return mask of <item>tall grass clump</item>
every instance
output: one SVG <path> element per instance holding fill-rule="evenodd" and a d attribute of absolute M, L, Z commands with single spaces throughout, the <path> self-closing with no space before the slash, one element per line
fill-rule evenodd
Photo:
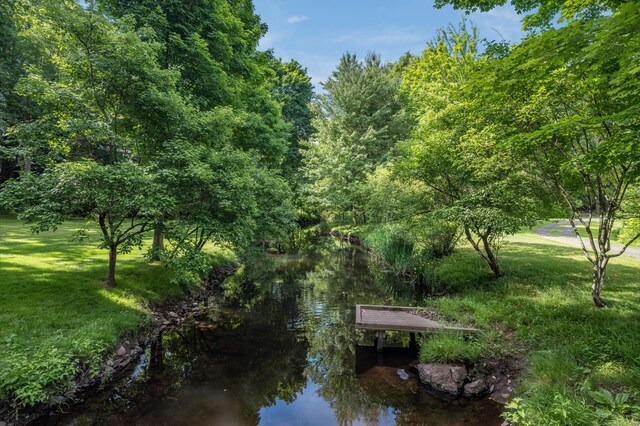
<path fill-rule="evenodd" d="M 386 269 L 400 276 L 408 275 L 414 270 L 414 252 L 415 242 L 409 237 L 410 233 L 405 227 L 398 225 L 386 225 L 378 228 L 371 232 L 364 238 L 371 251 L 373 259 L 380 264 Z"/>
<path fill-rule="evenodd" d="M 441 283 L 434 272 L 435 265 L 437 261 L 452 254 L 460 235 L 457 225 L 436 220 L 423 220 L 407 224 L 401 223 L 381 225 L 366 233 L 365 242 L 370 250 L 373 260 L 386 270 L 398 276 L 409 278 L 416 284 L 433 292 L 441 288 Z"/>
<path fill-rule="evenodd" d="M 467 340 L 462 336 L 449 334 L 436 334 L 429 337 L 423 338 L 420 347 L 419 357 L 421 362 L 426 363 L 439 363 L 443 364 L 450 363 L 458 363 L 471 364 L 475 362 L 480 358 L 481 348 L 477 341 L 471 339 Z"/>

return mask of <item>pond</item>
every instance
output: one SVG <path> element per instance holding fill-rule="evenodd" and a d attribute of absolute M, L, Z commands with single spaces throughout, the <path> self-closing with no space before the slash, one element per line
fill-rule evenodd
<path fill-rule="evenodd" d="M 211 299 L 207 317 L 165 333 L 159 343 L 148 350 L 129 376 L 56 419 L 54 423 L 62 425 L 113 425 L 128 424 L 151 425 L 356 425 L 418 424 L 441 425 L 499 425 L 501 407 L 490 400 L 447 399 L 431 394 L 415 377 L 416 350 L 409 348 L 409 335 L 388 333 L 382 357 L 373 350 L 373 334 L 355 330 L 355 304 L 414 304 L 421 299 L 409 284 L 391 278 L 370 266 L 367 253 L 358 247 L 329 238 L 318 240 L 312 247 L 297 255 L 270 256 L 225 280 L 224 293 Z M 403 380 L 398 373 L 401 368 L 409 373 L 409 379 Z"/>

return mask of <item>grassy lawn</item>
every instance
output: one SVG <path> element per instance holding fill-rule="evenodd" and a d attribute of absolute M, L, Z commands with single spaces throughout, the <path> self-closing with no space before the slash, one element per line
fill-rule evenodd
<path fill-rule="evenodd" d="M 134 331 L 150 318 L 148 306 L 163 299 L 177 296 L 182 292 L 181 287 L 170 282 L 170 271 L 161 263 L 149 264 L 138 249 L 127 255 L 119 255 L 117 272 L 118 288 L 105 290 L 100 284 L 106 277 L 108 256 L 107 250 L 99 249 L 95 231 L 83 242 L 72 241 L 73 232 L 83 226 L 82 222 L 66 223 L 56 232 L 33 235 L 28 227 L 13 219 L 3 217 L 0 221 L 0 349 L 0 408 L 3 400 L 17 400 L 23 403 L 46 402 L 51 395 L 67 395 L 72 389 L 71 380 L 79 363 L 95 368 L 98 364 L 102 351 L 114 345 L 119 336 Z M 231 261 L 231 254 L 219 251 L 215 260 L 222 263 Z"/>
<path fill-rule="evenodd" d="M 633 420 L 634 405 L 639 404 L 640 388 L 640 261 L 626 257 L 613 260 L 609 267 L 608 280 L 602 293 L 609 307 L 597 310 L 590 298 L 590 264 L 575 247 L 558 244 L 529 233 L 513 236 L 501 253 L 505 276 L 498 280 L 492 280 L 487 268 L 470 248 L 462 246 L 450 257 L 441 262 L 437 269 L 438 278 L 459 292 L 452 296 L 428 302 L 449 319 L 476 325 L 486 331 L 480 339 L 481 349 L 485 356 L 499 356 L 521 353 L 528 359 L 529 365 L 518 390 L 523 397 L 514 404 L 517 413 L 535 425 L 624 424 L 639 424 Z M 614 395 L 629 394 L 629 400 L 620 395 L 617 400 L 609 401 L 607 391 Z"/>

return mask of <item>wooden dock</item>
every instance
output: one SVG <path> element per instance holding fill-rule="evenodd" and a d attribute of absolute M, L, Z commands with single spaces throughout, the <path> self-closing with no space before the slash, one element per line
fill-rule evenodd
<path fill-rule="evenodd" d="M 376 331 L 376 345 L 378 352 L 382 351 L 384 336 L 386 331 L 403 331 L 411 333 L 412 341 L 415 339 L 415 333 L 429 333 L 442 332 L 464 334 L 470 334 L 478 331 L 477 329 L 460 327 L 453 327 L 444 325 L 432 320 L 423 317 L 415 313 L 417 308 L 413 307 L 406 307 L 375 305 L 356 305 L 356 328 L 368 330 Z"/>

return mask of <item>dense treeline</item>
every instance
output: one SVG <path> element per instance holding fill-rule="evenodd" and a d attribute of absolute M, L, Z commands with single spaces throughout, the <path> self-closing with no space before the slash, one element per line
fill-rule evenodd
<path fill-rule="evenodd" d="M 279 240 L 295 228 L 296 211 L 315 212 L 346 223 L 406 224 L 418 240 L 420 262 L 449 254 L 461 236 L 469 242 L 497 278 L 502 275 L 498 253 L 506 236 L 543 218 L 566 216 L 577 232 L 584 227 L 583 251 L 593 266 L 593 300 L 599 306 L 609 260 L 638 239 L 638 200 L 638 6 L 633 3 L 621 5 L 584 4 L 580 9 L 541 3 L 538 10 L 524 19 L 525 27 L 538 29 L 517 45 L 484 42 L 466 23 L 440 31 L 418 58 L 407 55 L 394 64 L 386 64 L 374 53 L 362 60 L 346 53 L 313 104 L 311 81 L 297 62 L 282 63 L 269 52 L 257 52 L 257 43 L 266 30 L 248 1 L 163 2 L 106 0 L 84 4 L 72 1 L 40 2 L 14 0 L 1 5 L 2 51 L 0 108 L 2 203 L 42 232 L 73 216 L 95 220 L 110 255 L 109 285 L 115 285 L 116 254 L 140 245 L 144 236 L 153 231 L 152 259 L 167 259 L 191 269 L 205 268 L 201 249 L 211 240 L 245 247 L 258 240 Z M 611 249 L 611 234 L 617 219 L 623 219 L 623 249 Z M 568 24 L 550 30 L 551 13 L 561 12 Z M 488 9 L 494 5 L 454 2 L 455 7 Z M 513 4 L 524 13 L 536 6 Z M 399 245 L 417 243 L 393 237 Z"/>
<path fill-rule="evenodd" d="M 389 228 L 372 239 L 388 254 L 389 262 L 400 273 L 414 273 L 419 279 L 426 278 L 430 260 L 450 254 L 459 238 L 464 237 L 496 276 L 502 276 L 498 253 L 506 237 L 545 218 L 567 217 L 578 235 L 584 228 L 583 251 L 593 266 L 592 296 L 596 306 L 605 306 L 600 294 L 605 280 L 607 263 L 640 238 L 638 195 L 640 180 L 640 124 L 638 110 L 640 103 L 640 5 L 631 3 L 612 8 L 608 15 L 597 5 L 587 5 L 584 11 L 573 11 L 566 18 L 576 18 L 560 28 L 535 31 L 518 44 L 484 42 L 466 22 L 440 31 L 419 57 L 404 56 L 397 64 L 384 64 L 373 54 L 362 63 L 350 53 L 345 55 L 316 103 L 318 131 L 309 146 L 303 167 L 310 183 L 305 186 L 308 201 L 329 218 L 340 222 L 379 224 Z M 546 7 L 524 20 L 530 26 L 547 26 Z M 619 237 L 622 248 L 610 246 L 615 221 L 624 223 Z"/>
<path fill-rule="evenodd" d="M 299 146 L 311 134 L 309 103 L 313 89 L 305 70 L 295 62 L 283 63 L 270 52 L 259 52 L 256 45 L 266 31 L 250 1 L 201 0 L 196 2 L 107 0 L 95 2 L 14 0 L 0 5 L 1 47 L 0 91 L 1 177 L 5 182 L 1 195 L 2 204 L 33 225 L 36 231 L 51 230 L 67 218 L 84 217 L 97 225 L 110 258 L 107 286 L 116 286 L 116 255 L 141 245 L 144 237 L 153 231 L 152 259 L 165 259 L 184 269 L 186 275 L 205 271 L 208 263 L 201 249 L 211 241 L 243 248 L 259 240 L 283 238 L 296 224 L 291 187 L 295 187 L 300 160 Z"/>
<path fill-rule="evenodd" d="M 305 69 L 295 61 L 285 62 L 257 47 L 266 30 L 250 0 L 3 0 L 0 11 L 0 209 L 15 212 L 37 232 L 53 230 L 69 219 L 81 218 L 99 234 L 101 247 L 110 254 L 106 287 L 117 286 L 117 256 L 153 240 L 147 258 L 169 263 L 182 281 L 198 282 L 212 263 L 205 247 L 210 243 L 241 249 L 294 236 L 297 224 L 318 217 L 353 228 L 365 225 L 374 256 L 396 273 L 433 286 L 435 265 L 452 254 L 458 242 L 466 240 L 496 279 L 505 274 L 499 255 L 508 236 L 548 218 L 568 218 L 593 269 L 591 295 L 597 308 L 605 305 L 601 295 L 610 261 L 640 239 L 640 4 L 636 2 L 598 1 L 572 2 L 511 0 L 530 33 L 518 44 L 488 42 L 467 22 L 440 30 L 418 57 L 408 54 L 395 63 L 384 63 L 378 55 L 345 54 L 317 96 Z M 0 398 L 22 406 L 44 403 L 52 393 L 51 384 L 69 382 L 76 370 L 68 351 L 56 359 L 65 372 L 50 372 L 51 354 L 43 350 L 36 381 L 28 352 L 18 353 L 0 388 Z M 514 402 L 506 416 L 517 424 L 547 424 L 546 412 L 573 424 L 565 408 L 567 386 L 552 390 L 553 401 L 537 399 L 530 385 L 527 403 Z M 594 350 L 607 327 L 587 323 L 585 334 L 594 333 L 596 344 L 566 348 L 556 359 L 597 357 L 605 365 L 637 358 L 632 344 Z M 633 412 L 621 391 L 615 400 L 610 391 L 592 397 L 622 418 Z M 467 10 L 490 10 L 504 1 L 446 0 L 435 3 Z M 579 323 L 588 316 L 555 308 L 555 299 L 546 318 L 574 315 Z M 485 300 L 498 291 L 493 289 L 480 299 L 485 306 L 500 306 Z M 607 310 L 598 310 L 591 318 L 607 320 Z M 586 370 L 572 375 L 584 381 L 587 392 Z M 527 317 L 516 332 L 530 328 Z"/>

